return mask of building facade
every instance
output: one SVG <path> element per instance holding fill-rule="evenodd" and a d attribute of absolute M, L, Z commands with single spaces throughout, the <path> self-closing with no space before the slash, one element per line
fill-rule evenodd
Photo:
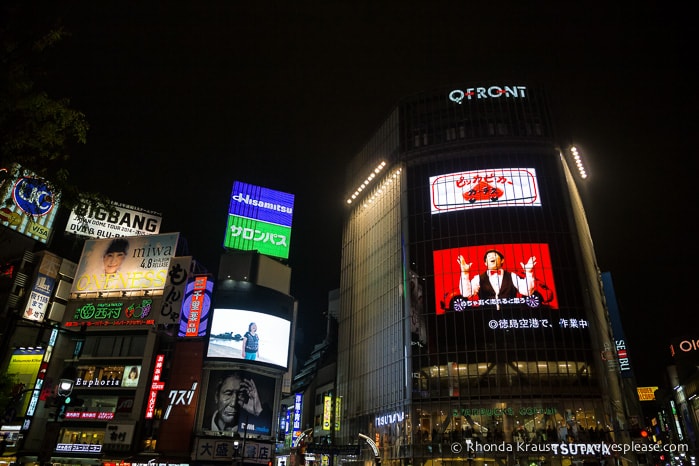
<path fill-rule="evenodd" d="M 616 354 L 592 242 L 567 151 L 559 143 L 544 90 L 517 83 L 446 88 L 403 99 L 351 163 L 347 171 L 347 207 L 344 220 L 339 316 L 337 393 L 342 398 L 338 442 L 351 443 L 366 437 L 370 448 L 362 449 L 362 461 L 375 460 L 376 452 L 384 464 L 434 465 L 442 461 L 511 464 L 545 460 L 557 465 L 576 460 L 574 455 L 559 455 L 545 445 L 623 441 L 629 435 Z"/>

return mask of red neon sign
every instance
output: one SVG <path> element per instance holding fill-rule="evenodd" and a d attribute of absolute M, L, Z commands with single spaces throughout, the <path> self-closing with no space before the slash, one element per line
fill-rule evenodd
<path fill-rule="evenodd" d="M 160 354 L 156 356 L 156 361 L 152 376 L 152 383 L 147 404 L 145 416 L 146 419 L 153 419 L 158 392 L 164 389 L 165 383 L 160 381 L 164 362 L 164 354 Z"/>

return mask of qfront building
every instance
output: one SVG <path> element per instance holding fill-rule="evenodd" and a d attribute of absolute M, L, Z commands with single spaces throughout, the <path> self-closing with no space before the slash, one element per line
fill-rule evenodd
<path fill-rule="evenodd" d="M 544 91 L 518 82 L 456 86 L 403 99 L 350 164 L 346 177 L 347 198 L 343 230 L 339 323 L 337 393 L 340 398 L 336 437 L 337 444 L 362 443 L 360 463 L 379 460 L 384 464 L 431 466 L 441 464 L 559 464 L 629 458 L 597 447 L 603 444 L 629 442 L 630 420 L 636 420 L 623 396 L 620 368 L 591 239 L 575 179 L 580 176 L 569 149 L 559 143 Z"/>

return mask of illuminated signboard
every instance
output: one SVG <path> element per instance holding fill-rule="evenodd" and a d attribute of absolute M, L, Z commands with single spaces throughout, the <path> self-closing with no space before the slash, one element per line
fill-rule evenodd
<path fill-rule="evenodd" d="M 125 236 L 132 236 L 158 234 L 162 219 L 162 214 L 119 203 L 111 203 L 111 211 L 98 207 L 92 207 L 85 199 L 71 211 L 65 231 L 80 236 L 95 238 L 111 238 Z"/>
<path fill-rule="evenodd" d="M 628 378 L 633 378 L 633 373 L 630 362 L 619 310 L 617 302 L 611 274 L 608 272 L 603 272 L 601 277 L 608 313 L 614 338 L 614 343 L 618 364 L 618 369 L 623 377 Z"/>
<path fill-rule="evenodd" d="M 332 413 L 332 396 L 324 396 L 323 419 L 322 430 L 330 430 L 331 421 Z"/>
<path fill-rule="evenodd" d="M 193 261 L 191 256 L 182 256 L 172 258 L 168 275 L 168 279 L 165 287 L 163 291 L 163 297 L 160 309 L 160 318 L 158 323 L 166 325 L 169 324 L 179 324 L 181 317 L 180 315 L 186 286 L 191 277 L 191 273 L 193 266 Z"/>
<path fill-rule="evenodd" d="M 687 338 L 680 341 L 674 343 L 670 345 L 670 349 L 672 357 L 676 356 L 683 353 L 691 353 L 699 350 L 699 339 L 691 338 Z"/>
<path fill-rule="evenodd" d="M 171 259 L 175 255 L 179 233 L 109 239 L 86 240 L 71 291 L 71 298 L 80 298 L 104 296 L 118 296 L 148 292 L 152 294 L 161 294 L 166 282 Z"/>
<path fill-rule="evenodd" d="M 60 194 L 53 189 L 47 181 L 39 177 L 34 173 L 21 167 L 17 164 L 13 164 L 6 168 L 0 168 L 0 224 L 38 241 L 42 243 L 47 243 L 52 232 L 53 225 L 58 209 Z"/>
<path fill-rule="evenodd" d="M 519 85 L 501 86 L 497 86 L 467 88 L 463 90 L 459 89 L 455 89 L 449 92 L 448 96 L 449 100 L 461 105 L 464 100 L 468 101 L 486 99 L 511 98 L 526 98 L 526 86 Z"/>
<path fill-rule="evenodd" d="M 104 420 L 110 420 L 114 419 L 115 413 L 111 412 L 94 412 L 74 411 L 70 411 L 65 413 L 65 418 L 68 419 L 91 420 L 103 421 Z"/>
<path fill-rule="evenodd" d="M 638 395 L 640 401 L 655 401 L 655 392 L 660 388 L 656 386 L 650 387 L 637 387 L 637 391 Z"/>
<path fill-rule="evenodd" d="M 153 370 L 151 387 L 146 406 L 145 419 L 152 419 L 155 413 L 156 403 L 158 392 L 165 388 L 165 383 L 161 381 L 161 377 L 164 363 L 164 355 L 159 353 L 156 357 L 155 365 Z"/>
<path fill-rule="evenodd" d="M 295 438 L 299 437 L 301 434 L 302 416 L 302 406 L 303 394 L 299 393 L 296 393 L 294 399 L 293 416 L 292 433 L 292 437 Z"/>
<path fill-rule="evenodd" d="M 52 254 L 47 251 L 42 251 L 38 271 L 24 311 L 22 317 L 25 319 L 41 322 L 44 320 L 55 285 L 62 260 L 61 258 Z"/>
<path fill-rule="evenodd" d="M 271 464 L 275 454 L 275 446 L 268 443 L 260 443 L 249 438 L 244 441 L 236 440 L 230 437 L 214 438 L 197 438 L 194 458 L 198 463 L 235 464 L 239 461 L 248 464 L 266 465 Z M 156 459 L 155 463 L 131 464 L 131 466 L 189 466 L 189 464 L 181 463 L 179 464 L 170 462 L 158 464 Z M 289 466 L 293 464 L 290 460 Z M 244 454 L 243 449 L 242 445 L 244 445 Z M 127 462 L 124 466 L 128 466 Z"/>
<path fill-rule="evenodd" d="M 233 187 L 229 208 L 227 225 L 224 240 L 224 247 L 232 249 L 245 250 L 255 250 L 262 254 L 287 259 L 289 251 L 294 201 L 293 195 L 236 181 Z"/>
<path fill-rule="evenodd" d="M 237 309 L 215 308 L 211 324 L 211 332 L 207 349 L 207 358 L 226 359 L 237 359 L 252 363 L 257 362 L 266 363 L 286 369 L 288 365 L 291 329 L 291 324 L 290 320 L 260 312 Z"/>
<path fill-rule="evenodd" d="M 213 281 L 208 279 L 207 275 L 199 275 L 187 284 L 185 291 L 185 296 L 183 301 L 179 331 L 177 336 L 184 337 L 198 337 L 205 336 L 207 331 L 213 288 Z"/>
<path fill-rule="evenodd" d="M 555 289 L 548 245 L 539 243 L 512 244 L 472 246 L 433 251 L 435 282 L 436 313 L 474 311 L 480 308 L 493 308 L 497 309 L 516 308 L 535 309 L 539 308 L 558 309 L 558 303 Z"/>
<path fill-rule="evenodd" d="M 187 452 L 196 427 L 197 407 L 201 398 L 200 394 L 202 385 L 201 380 L 203 361 L 204 341 L 200 339 L 175 340 L 170 357 L 170 367 L 166 389 L 159 397 L 157 409 L 163 413 L 159 426 L 158 450 L 161 454 L 173 456 Z"/>
<path fill-rule="evenodd" d="M 80 327 L 84 325 L 90 328 L 97 328 L 151 326 L 156 324 L 155 315 L 153 311 L 153 300 L 149 298 L 130 298 L 132 299 L 101 301 L 94 300 L 86 301 L 73 301 L 68 303 L 64 316 L 64 327 Z"/>
<path fill-rule="evenodd" d="M 16 384 L 14 388 L 20 390 L 27 388 L 35 387 L 38 378 L 43 379 L 44 374 L 40 371 L 44 357 L 45 350 L 41 348 L 30 349 L 20 348 L 13 351 L 6 373 L 12 376 Z M 12 407 L 20 417 L 25 415 L 32 397 L 25 397 L 20 398 L 23 402 L 23 406 L 14 406 Z"/>
<path fill-rule="evenodd" d="M 272 429 L 276 382 L 274 378 L 260 374 L 241 370 L 212 370 L 209 374 L 206 397 L 202 411 L 201 427 L 206 432 L 237 432 L 242 436 L 245 432 L 249 435 L 271 435 Z M 238 397 L 237 404 L 241 410 L 238 415 L 231 416 L 229 410 L 224 408 L 230 401 L 230 397 Z"/>
<path fill-rule="evenodd" d="M 531 168 L 505 168 L 499 169 L 469 171 L 446 174 L 430 177 L 429 182 L 432 214 L 476 208 L 505 207 L 516 206 L 541 206 L 541 202 L 535 169 Z"/>

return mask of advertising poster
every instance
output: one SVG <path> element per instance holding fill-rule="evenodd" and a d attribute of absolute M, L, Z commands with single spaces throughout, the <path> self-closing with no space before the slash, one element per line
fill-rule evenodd
<path fill-rule="evenodd" d="M 25 309 L 22 316 L 24 319 L 42 322 L 48 309 L 49 302 L 54 290 L 56 281 L 62 260 L 61 258 L 47 251 L 43 251 L 35 281 L 26 304 Z"/>
<path fill-rule="evenodd" d="M 515 308 L 534 309 L 540 308 L 557 309 L 558 303 L 555 289 L 548 245 L 540 243 L 511 244 L 471 246 L 433 251 L 435 281 L 436 313 L 474 311 L 482 308 L 499 309 Z"/>
<path fill-rule="evenodd" d="M 541 206 L 541 202 L 535 170 L 531 168 L 504 168 L 461 172 L 430 177 L 431 214 L 477 208 L 503 207 L 518 206 Z"/>
<path fill-rule="evenodd" d="M 101 293 L 105 296 L 119 295 L 123 292 L 159 292 L 154 294 L 161 294 L 166 282 L 171 259 L 175 255 L 179 233 L 93 240 L 86 240 L 71 291 L 71 298 L 84 298 L 87 293 Z"/>
<path fill-rule="evenodd" d="M 181 310 L 181 316 L 178 333 L 178 337 L 201 337 L 206 336 L 210 319 L 211 302 L 214 284 L 213 280 L 209 277 L 205 275 L 197 275 L 187 283 L 184 294 Z"/>
<path fill-rule="evenodd" d="M 29 170 L 23 168 L 16 163 L 4 168 L 0 168 L 0 224 L 45 244 L 50 238 L 60 199 L 60 193 L 54 191 L 48 182 Z"/>
<path fill-rule="evenodd" d="M 39 349 L 33 350 L 15 349 L 12 354 L 6 373 L 13 378 L 16 384 L 13 390 L 18 393 L 24 390 L 34 388 L 44 355 L 44 349 Z M 9 406 L 8 410 L 14 410 L 12 417 L 17 416 L 23 416 L 26 411 L 31 400 L 31 396 L 24 396 L 20 398 L 22 405 Z M 9 415 L 6 411 L 5 416 Z"/>
<path fill-rule="evenodd" d="M 240 370 L 212 370 L 209 374 L 208 385 L 203 412 L 202 429 L 213 434 L 227 432 L 231 434 L 238 433 L 242 436 L 246 434 L 271 435 L 276 382 L 274 378 L 251 372 Z"/>
<path fill-rule="evenodd" d="M 83 201 L 72 210 L 66 225 L 65 232 L 80 236 L 94 238 L 107 238 L 158 234 L 162 220 L 162 214 L 120 203 L 111 203 L 112 210 L 96 207 L 91 207 L 87 201 Z"/>

